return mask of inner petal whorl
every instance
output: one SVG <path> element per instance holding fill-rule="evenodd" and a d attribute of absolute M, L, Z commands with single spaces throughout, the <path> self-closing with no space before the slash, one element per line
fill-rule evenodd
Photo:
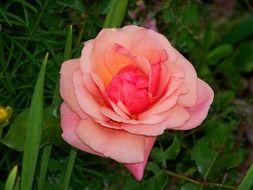
<path fill-rule="evenodd" d="M 148 91 L 149 85 L 149 79 L 137 66 L 133 65 L 129 65 L 120 70 L 113 78 L 109 83 L 106 89 L 106 92 L 108 96 L 113 102 L 117 104 L 118 101 L 121 101 L 126 107 L 131 114 L 135 114 L 140 113 L 147 109 L 151 104 L 151 99 Z"/>

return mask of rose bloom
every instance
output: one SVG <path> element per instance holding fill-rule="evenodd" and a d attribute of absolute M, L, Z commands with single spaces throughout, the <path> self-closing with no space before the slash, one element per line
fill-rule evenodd
<path fill-rule="evenodd" d="M 157 32 L 136 26 L 131 25 L 118 29 L 103 29 L 96 38 L 85 42 L 81 57 L 64 62 L 61 69 L 60 88 L 60 94 L 64 101 L 61 106 L 61 127 L 63 131 L 62 138 L 71 145 L 83 151 L 104 157 L 108 157 L 124 164 L 138 181 L 142 179 L 145 166 L 149 155 L 157 136 L 162 134 L 165 129 L 178 130 L 187 130 L 197 127 L 206 117 L 214 96 L 212 90 L 207 83 L 198 78 L 195 70 L 191 63 L 173 47 L 165 37 Z"/>

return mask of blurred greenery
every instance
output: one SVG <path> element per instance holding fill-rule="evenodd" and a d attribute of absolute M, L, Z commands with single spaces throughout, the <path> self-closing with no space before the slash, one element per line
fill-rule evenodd
<path fill-rule="evenodd" d="M 190 131 L 167 131 L 159 137 L 151 153 L 145 172 L 144 179 L 138 183 L 123 166 L 111 160 L 102 158 L 79 151 L 76 157 L 70 182 L 69 189 L 114 190 L 118 189 L 131 190 L 147 189 L 186 190 L 205 190 L 236 189 L 242 180 L 240 188 L 244 190 L 250 190 L 251 186 L 252 167 L 247 173 L 248 169 L 253 162 L 253 71 L 253 2 L 249 0 L 138 0 L 129 0 L 125 18 L 122 25 L 134 24 L 156 30 L 165 35 L 176 49 L 180 51 L 195 67 L 199 76 L 209 83 L 215 91 L 215 99 L 209 112 L 208 117 L 200 127 Z M 14 167 L 22 168 L 22 153 L 25 137 L 24 132 L 28 116 L 28 112 L 34 88 L 43 58 L 46 52 L 50 53 L 45 76 L 44 101 L 44 113 L 41 146 L 53 145 L 52 150 L 48 163 L 48 169 L 45 181 L 45 190 L 61 189 L 61 184 L 64 178 L 70 147 L 60 139 L 60 129 L 57 125 L 58 121 L 58 113 L 52 114 L 52 103 L 60 66 L 65 58 L 64 53 L 69 28 L 72 24 L 72 58 L 79 57 L 84 41 L 94 38 L 101 29 L 111 5 L 110 0 L 93 1 L 89 0 L 36 0 L 32 1 L 24 0 L 1 0 L 0 5 L 0 106 L 10 106 L 13 111 L 12 116 L 9 120 L 9 125 L 1 128 L 3 134 L 0 140 L 0 189 L 4 189 L 7 179 L 12 182 L 16 178 L 16 184 L 19 183 L 20 168 L 15 176 L 7 178 Z M 38 184 L 37 177 L 34 184 Z"/>

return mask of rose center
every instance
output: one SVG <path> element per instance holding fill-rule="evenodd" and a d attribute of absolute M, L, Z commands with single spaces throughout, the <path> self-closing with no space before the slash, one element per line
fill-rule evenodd
<path fill-rule="evenodd" d="M 106 89 L 106 92 L 108 96 L 113 102 L 117 104 L 120 100 L 123 103 L 131 114 L 136 114 L 144 111 L 149 105 L 150 107 L 151 101 L 150 96 L 148 92 L 149 80 L 147 76 L 136 66 L 132 65 L 129 65 L 120 70 L 113 78 L 108 85 Z"/>

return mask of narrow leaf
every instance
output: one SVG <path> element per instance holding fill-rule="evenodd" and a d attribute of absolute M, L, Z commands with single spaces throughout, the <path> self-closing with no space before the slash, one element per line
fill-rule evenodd
<path fill-rule="evenodd" d="M 64 61 L 70 59 L 72 56 L 72 25 L 70 25 L 68 33 L 66 40 L 65 48 L 64 53 Z"/>
<path fill-rule="evenodd" d="M 43 100 L 44 82 L 46 66 L 48 58 L 48 54 L 47 52 L 43 61 L 39 75 L 37 80 L 32 98 L 32 100 L 28 118 L 28 121 L 26 135 L 24 150 L 22 166 L 21 181 L 21 190 L 31 190 L 34 178 L 35 171 L 38 157 L 39 150 L 41 138 L 42 129 L 43 109 Z"/>
<path fill-rule="evenodd" d="M 238 190 L 251 190 L 251 188 L 253 184 L 253 163 L 248 170 L 246 174 L 242 180 L 239 186 Z"/>
<path fill-rule="evenodd" d="M 227 44 L 223 44 L 217 47 L 209 53 L 208 53 L 206 57 L 207 61 L 211 64 L 216 64 L 222 59 L 226 57 L 232 53 L 233 51 L 233 47 L 231 45 Z"/>
<path fill-rule="evenodd" d="M 18 167 L 16 166 L 14 166 L 9 175 L 6 182 L 5 189 L 6 190 L 12 190 L 14 189 L 17 173 Z"/>
<path fill-rule="evenodd" d="M 125 15 L 126 9 L 127 9 L 128 1 L 129 0 L 120 0 L 122 1 L 116 0 L 111 0 L 111 7 L 108 13 L 103 27 L 106 28 L 120 27 L 121 24 Z"/>
<path fill-rule="evenodd" d="M 69 159 L 65 173 L 64 179 L 63 182 L 62 190 L 68 190 L 69 188 L 69 183 L 71 178 L 74 165 L 77 154 L 77 150 L 72 148 L 70 151 Z"/>

